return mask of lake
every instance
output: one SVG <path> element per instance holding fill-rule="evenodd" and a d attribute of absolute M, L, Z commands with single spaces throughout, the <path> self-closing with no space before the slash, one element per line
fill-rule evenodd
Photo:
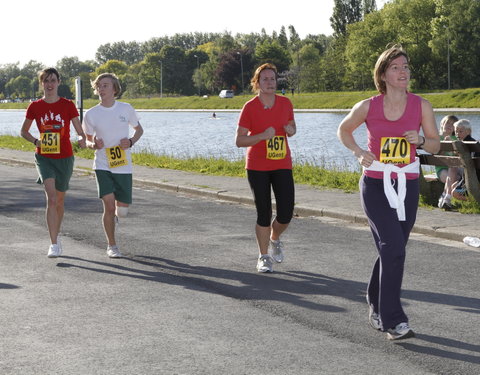
<path fill-rule="evenodd" d="M 239 111 L 216 111 L 216 118 L 212 118 L 212 112 L 200 111 L 138 111 L 141 123 L 145 130 L 144 135 L 139 142 L 135 145 L 134 150 L 146 150 L 153 153 L 169 155 L 179 158 L 186 158 L 196 156 L 201 156 L 239 160 L 244 157 L 245 149 L 240 149 L 235 146 L 234 140 Z M 350 152 L 337 140 L 336 133 L 339 124 L 347 112 L 305 112 L 295 111 L 295 118 L 297 125 L 297 134 L 289 140 L 294 163 L 309 163 L 319 166 L 352 170 L 358 169 L 358 164 Z M 18 135 L 25 116 L 25 111 L 0 110 L 0 135 Z M 472 133 L 474 138 L 480 138 L 480 113 L 470 112 L 453 112 L 457 117 L 469 119 L 473 129 Z M 360 145 L 366 145 L 366 135 L 365 126 L 361 126 L 355 133 L 355 137 Z M 446 112 L 436 112 L 437 126 Z M 31 129 L 33 135 L 39 134 L 34 123 Z"/>

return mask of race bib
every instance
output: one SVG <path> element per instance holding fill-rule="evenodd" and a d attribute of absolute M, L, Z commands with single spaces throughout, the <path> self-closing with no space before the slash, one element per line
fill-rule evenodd
<path fill-rule="evenodd" d="M 381 137 L 381 143 L 380 162 L 384 163 L 403 164 L 409 164 L 411 159 L 410 156 L 410 145 L 404 137 Z"/>
<path fill-rule="evenodd" d="M 126 152 L 119 146 L 114 146 L 116 147 L 107 148 L 106 151 L 108 163 L 110 168 L 114 168 L 128 165 L 128 161 L 126 157 Z"/>
<path fill-rule="evenodd" d="M 266 155 L 267 159 L 274 160 L 280 160 L 286 158 L 287 152 L 286 141 L 284 136 L 275 136 L 266 142 Z"/>
<path fill-rule="evenodd" d="M 60 146 L 60 133 L 54 132 L 48 132 L 44 133 L 40 133 L 40 143 L 41 154 L 60 154 L 61 151 Z"/>

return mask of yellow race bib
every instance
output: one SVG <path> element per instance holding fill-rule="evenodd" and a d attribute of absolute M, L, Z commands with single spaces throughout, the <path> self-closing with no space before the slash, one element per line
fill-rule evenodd
<path fill-rule="evenodd" d="M 40 144 L 41 154 L 60 154 L 61 151 L 60 146 L 60 133 L 54 132 L 46 132 L 40 134 Z"/>
<path fill-rule="evenodd" d="M 280 160 L 285 158 L 287 154 L 287 149 L 286 140 L 284 136 L 275 136 L 266 142 L 266 155 L 267 159 L 274 160 Z"/>
<path fill-rule="evenodd" d="M 380 162 L 384 163 L 403 164 L 410 164 L 410 145 L 404 137 L 382 137 L 381 140 L 380 158 Z"/>
<path fill-rule="evenodd" d="M 119 146 L 114 146 L 116 147 L 106 148 L 107 159 L 110 168 L 114 168 L 123 166 L 128 165 L 128 161 L 126 157 L 126 152 Z"/>

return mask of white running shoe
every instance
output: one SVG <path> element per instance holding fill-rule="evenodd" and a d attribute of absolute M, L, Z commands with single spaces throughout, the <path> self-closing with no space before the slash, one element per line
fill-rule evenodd
<path fill-rule="evenodd" d="M 381 330 L 382 328 L 380 317 L 378 313 L 375 313 L 373 305 L 370 303 L 368 295 L 366 296 L 368 307 L 369 305 L 369 312 L 368 319 L 371 326 L 373 328 L 377 330 Z"/>
<path fill-rule="evenodd" d="M 270 240 L 271 252 L 272 259 L 276 261 L 274 262 L 281 263 L 284 259 L 284 247 L 283 243 L 279 240 L 276 241 Z"/>
<path fill-rule="evenodd" d="M 272 258 L 267 254 L 260 256 L 257 261 L 257 265 L 256 267 L 258 272 L 261 273 L 269 272 L 273 272 Z"/>
<path fill-rule="evenodd" d="M 59 244 L 51 244 L 48 251 L 47 256 L 47 257 L 51 258 L 55 258 L 61 255 L 61 248 L 57 245 Z"/>
<path fill-rule="evenodd" d="M 116 245 L 108 245 L 107 250 L 107 255 L 111 258 L 122 258 L 123 256 L 120 252 L 118 246 Z"/>
<path fill-rule="evenodd" d="M 387 338 L 390 340 L 396 340 L 410 338 L 415 336 L 414 331 L 409 327 L 408 323 L 404 322 L 403 323 L 399 323 L 395 328 L 388 329 L 387 332 Z"/>

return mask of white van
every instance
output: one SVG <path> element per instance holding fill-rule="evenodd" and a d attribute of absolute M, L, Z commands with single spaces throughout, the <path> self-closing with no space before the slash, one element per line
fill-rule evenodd
<path fill-rule="evenodd" d="M 232 98 L 234 97 L 234 93 L 233 90 L 221 90 L 220 94 L 219 92 L 219 97 L 222 98 Z"/>

